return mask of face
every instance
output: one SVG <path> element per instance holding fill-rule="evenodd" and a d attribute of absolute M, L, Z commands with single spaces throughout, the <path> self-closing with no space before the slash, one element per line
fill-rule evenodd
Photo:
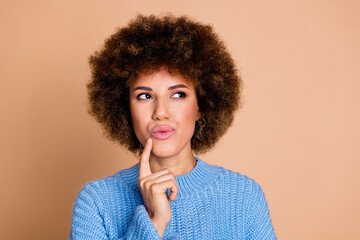
<path fill-rule="evenodd" d="M 157 72 L 146 75 L 142 75 L 131 84 L 129 90 L 129 101 L 132 120 L 135 133 L 138 139 L 143 146 L 148 138 L 151 137 L 153 141 L 152 155 L 162 158 L 175 156 L 181 153 L 191 151 L 191 145 L 190 141 L 194 132 L 195 122 L 199 116 L 198 106 L 195 88 L 191 82 L 178 75 L 172 75 L 164 69 Z"/>

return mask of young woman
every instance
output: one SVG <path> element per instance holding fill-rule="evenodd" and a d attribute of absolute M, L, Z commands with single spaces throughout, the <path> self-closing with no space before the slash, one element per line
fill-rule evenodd
<path fill-rule="evenodd" d="M 90 107 L 90 112 L 104 128 L 108 136 L 139 156 L 139 163 L 112 176 L 89 183 L 80 191 L 74 206 L 70 239 L 270 239 L 276 239 L 270 218 L 266 200 L 260 186 L 250 178 L 220 167 L 207 164 L 192 153 L 202 153 L 212 148 L 222 135 L 226 132 L 233 120 L 235 110 L 241 105 L 240 94 L 242 83 L 229 53 L 211 27 L 194 21 L 186 17 L 176 18 L 170 15 L 162 17 L 140 15 L 126 27 L 120 29 L 107 40 L 103 48 L 91 57 L 92 79 L 88 86 Z"/>

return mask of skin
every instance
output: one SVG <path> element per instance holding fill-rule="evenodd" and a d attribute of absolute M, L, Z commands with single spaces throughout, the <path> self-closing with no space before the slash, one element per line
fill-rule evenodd
<path fill-rule="evenodd" d="M 171 218 L 170 200 L 175 202 L 178 191 L 178 186 L 175 176 L 182 175 L 190 171 L 194 168 L 196 161 L 193 155 L 190 141 L 194 132 L 195 122 L 200 117 L 195 88 L 192 83 L 179 75 L 172 75 L 166 69 L 162 69 L 157 72 L 150 74 L 139 76 L 130 86 L 130 97 L 129 102 L 131 115 L 135 133 L 140 143 L 145 147 L 139 161 L 139 178 L 138 182 L 145 205 L 151 219 L 160 236 L 162 237 Z M 151 133 L 154 127 L 165 125 L 174 129 L 173 135 L 166 139 L 159 139 Z M 169 188 L 171 192 L 169 198 L 166 192 Z"/>

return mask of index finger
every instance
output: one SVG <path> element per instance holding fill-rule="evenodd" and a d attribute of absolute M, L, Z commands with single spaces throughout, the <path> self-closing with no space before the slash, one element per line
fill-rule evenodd
<path fill-rule="evenodd" d="M 148 139 L 147 139 L 143 152 L 141 155 L 139 162 L 139 179 L 143 178 L 151 174 L 152 174 L 149 163 L 149 159 L 152 147 L 152 139 L 150 138 Z"/>

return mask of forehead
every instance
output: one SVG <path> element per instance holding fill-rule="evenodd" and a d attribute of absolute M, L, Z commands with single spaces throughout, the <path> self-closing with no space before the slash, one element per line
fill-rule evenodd
<path fill-rule="evenodd" d="M 159 87 L 168 87 L 179 84 L 183 84 L 188 87 L 190 88 L 194 88 L 194 85 L 192 81 L 182 76 L 181 74 L 177 73 L 171 73 L 166 69 L 160 69 L 160 70 L 149 73 L 144 73 L 139 75 L 130 85 L 130 89 L 132 89 L 138 86 L 142 86 L 142 85 L 146 86 Z"/>

